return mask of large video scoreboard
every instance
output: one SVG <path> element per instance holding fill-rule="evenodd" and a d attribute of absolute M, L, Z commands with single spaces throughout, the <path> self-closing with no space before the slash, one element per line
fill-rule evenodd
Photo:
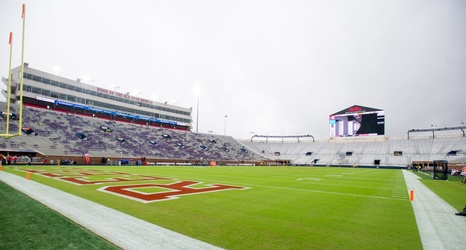
<path fill-rule="evenodd" d="M 385 115 L 383 110 L 361 106 L 355 105 L 348 108 L 340 111 L 329 116 L 330 134 L 331 138 L 343 137 L 360 136 L 385 135 Z"/>

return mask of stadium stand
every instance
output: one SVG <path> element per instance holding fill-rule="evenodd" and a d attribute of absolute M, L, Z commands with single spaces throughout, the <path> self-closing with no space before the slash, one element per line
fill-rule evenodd
<path fill-rule="evenodd" d="M 25 106 L 23 110 L 23 125 L 34 129 L 37 135 L 24 133 L 20 136 L 9 138 L 0 138 L 0 144 L 3 152 L 6 153 L 10 150 L 23 151 L 35 151 L 44 156 L 59 156 L 59 158 L 72 157 L 81 157 L 86 154 L 91 157 L 108 158 L 125 158 L 138 159 L 142 157 L 155 161 L 160 160 L 167 160 L 180 162 L 201 161 L 250 162 L 259 162 L 266 159 L 258 155 L 243 149 L 243 146 L 231 137 L 198 133 L 193 133 L 189 131 L 177 130 L 109 120 L 77 115 L 65 112 L 58 112 L 51 110 Z M 10 120 L 10 133 L 15 133 L 18 129 L 16 120 Z M 12 105 L 11 111 L 16 112 L 18 106 Z M 3 121 L 0 128 L 5 132 L 5 122 Z M 77 134 L 87 135 L 83 140 Z M 5 102 L 0 107 L 4 110 Z"/>
<path fill-rule="evenodd" d="M 0 138 L 0 150 L 3 155 L 12 154 L 19 156 L 27 156 L 36 159 L 48 157 L 49 163 L 60 162 L 64 159 L 72 159 L 80 164 L 84 164 L 84 155 L 91 157 L 94 164 L 115 164 L 121 159 L 132 159 L 133 164 L 143 157 L 149 162 L 158 163 L 180 163 L 188 164 L 207 163 L 212 161 L 227 164 L 307 165 L 332 166 L 387 167 L 405 168 L 415 164 L 437 160 L 447 160 L 453 163 L 465 165 L 466 159 L 466 137 L 459 135 L 450 135 L 431 137 L 391 138 L 359 140 L 299 141 L 295 142 L 236 140 L 232 137 L 211 134 L 195 133 L 189 131 L 165 128 L 112 120 L 31 106 L 24 106 L 23 111 L 23 126 L 35 132 L 23 131 L 21 135 L 10 138 Z M 10 119 L 9 133 L 16 133 L 18 129 L 18 120 Z M 11 113 L 15 115 L 19 107 L 15 104 L 11 106 Z M 6 131 L 5 117 L 0 124 L 0 130 Z M 0 103 L 0 109 L 5 110 L 5 103 Z"/>
<path fill-rule="evenodd" d="M 454 163 L 465 164 L 466 148 L 466 137 L 459 135 L 448 136 L 432 138 L 422 137 L 408 139 L 398 138 L 387 138 L 383 140 L 350 141 L 352 140 L 332 141 L 298 142 L 262 142 L 247 140 L 239 141 L 245 146 L 267 158 L 273 159 L 277 162 L 288 162 L 295 165 L 345 165 L 399 167 L 405 167 L 417 162 L 440 160 L 447 160 Z"/>

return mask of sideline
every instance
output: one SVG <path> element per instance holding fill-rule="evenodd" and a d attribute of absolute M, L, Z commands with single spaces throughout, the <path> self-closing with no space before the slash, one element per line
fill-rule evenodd
<path fill-rule="evenodd" d="M 161 227 L 118 211 L 76 196 L 18 176 L 4 171 L 0 171 L 0 180 L 21 192 L 36 200 L 96 234 L 104 238 L 123 249 L 183 249 L 216 250 L 220 248 Z"/>
<path fill-rule="evenodd" d="M 414 198 L 412 204 L 421 239 L 423 245 L 423 249 L 430 250 L 453 250 L 455 249 L 462 250 L 466 248 L 466 217 L 455 215 L 458 211 L 442 199 L 427 187 L 420 181 L 418 176 L 411 172 L 406 170 L 402 170 L 405 181 L 408 191 L 414 190 Z"/>

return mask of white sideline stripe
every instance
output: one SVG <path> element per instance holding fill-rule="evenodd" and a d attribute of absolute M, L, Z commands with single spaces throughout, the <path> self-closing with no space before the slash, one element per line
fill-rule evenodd
<path fill-rule="evenodd" d="M 222 249 L 217 247 L 161 227 L 118 211 L 76 196 L 18 176 L 0 170 L 0 180 L 21 192 L 36 200 L 96 234 L 124 249 L 197 249 L 201 250 L 208 249 Z"/>
<path fill-rule="evenodd" d="M 414 190 L 414 200 L 412 204 L 421 239 L 423 245 L 423 249 L 430 250 L 452 250 L 456 249 L 461 250 L 466 249 L 466 217 L 455 215 L 458 211 L 442 199 L 422 183 L 419 181 L 419 177 L 410 171 L 402 170 L 408 191 Z"/>

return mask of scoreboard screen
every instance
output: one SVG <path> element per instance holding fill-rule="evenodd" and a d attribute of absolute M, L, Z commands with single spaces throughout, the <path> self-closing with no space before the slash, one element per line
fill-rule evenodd
<path fill-rule="evenodd" d="M 331 138 L 341 137 L 362 136 L 385 135 L 385 115 L 383 110 L 382 110 L 355 105 L 349 108 L 343 110 L 339 112 L 333 114 L 329 116 L 330 134 Z"/>

